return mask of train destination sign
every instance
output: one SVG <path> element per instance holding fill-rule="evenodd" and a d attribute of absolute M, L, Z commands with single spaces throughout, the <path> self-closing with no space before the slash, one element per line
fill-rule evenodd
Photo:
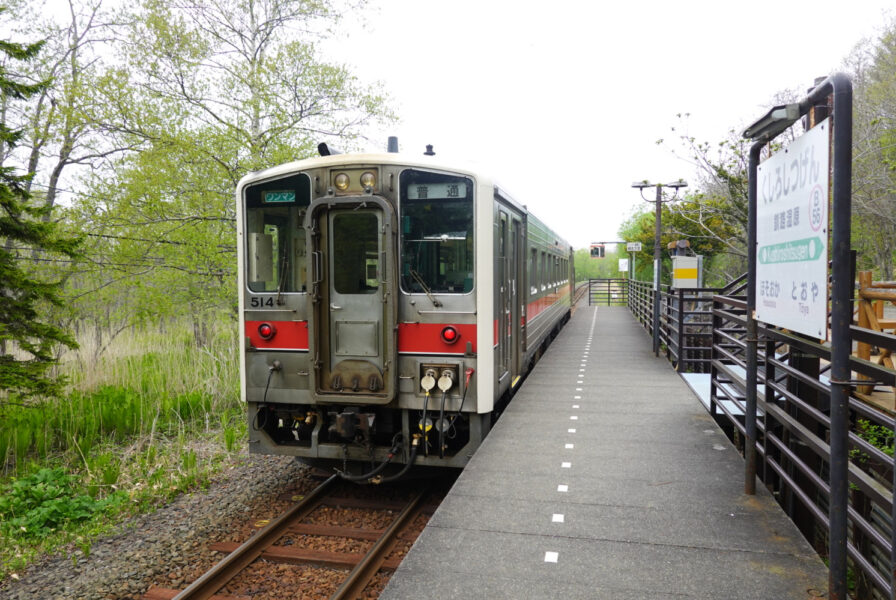
<path fill-rule="evenodd" d="M 268 203 L 291 203 L 296 201 L 296 193 L 293 191 L 263 191 L 262 194 L 263 202 Z"/>
<path fill-rule="evenodd" d="M 831 121 L 827 119 L 796 140 L 786 149 L 769 158 L 758 167 L 757 184 L 757 263 L 756 319 L 820 339 L 827 338 L 828 276 L 829 135 Z"/>
<path fill-rule="evenodd" d="M 467 194 L 466 184 L 462 182 L 451 182 L 447 183 L 437 183 L 415 184 L 408 186 L 407 195 L 408 199 L 413 200 L 440 199 L 465 198 Z"/>

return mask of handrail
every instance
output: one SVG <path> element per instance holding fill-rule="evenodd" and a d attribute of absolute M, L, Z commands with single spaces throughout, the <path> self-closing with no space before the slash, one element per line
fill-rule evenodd
<path fill-rule="evenodd" d="M 830 373 L 831 345 L 758 322 L 755 361 L 757 366 L 756 399 L 758 410 L 756 438 L 757 476 L 783 502 L 791 517 L 801 514 L 795 521 L 816 548 L 825 544 L 812 536 L 830 529 L 828 506 L 829 488 L 823 473 L 831 458 L 830 434 L 831 422 L 827 408 L 831 395 Z M 744 275 L 721 288 L 671 289 L 664 287 L 660 292 L 661 316 L 659 338 L 666 356 L 679 370 L 710 374 L 709 411 L 743 448 L 747 402 L 746 372 L 748 359 L 746 279 Z M 873 588 L 886 597 L 892 597 L 893 584 L 886 559 L 893 549 L 892 521 L 880 517 L 894 514 L 892 477 L 896 467 L 892 454 L 896 425 L 896 404 L 889 411 L 868 401 L 869 395 L 857 394 L 857 386 L 896 386 L 896 370 L 853 355 L 848 360 L 849 369 L 863 382 L 850 381 L 848 407 L 852 427 L 847 436 L 847 478 L 852 488 L 847 517 L 851 526 L 847 550 L 865 595 Z M 634 318 L 651 334 L 654 291 L 651 282 L 628 281 L 628 306 Z M 853 324 L 850 328 L 852 339 L 896 356 L 896 334 Z"/>
<path fill-rule="evenodd" d="M 742 275 L 724 287 L 676 288 L 661 285 L 660 298 L 660 322 L 659 341 L 666 355 L 678 371 L 704 373 L 709 371 L 711 347 L 712 311 L 708 309 L 714 295 L 721 293 L 733 293 L 745 286 L 746 276 Z M 629 307 L 635 317 L 649 333 L 653 333 L 653 319 L 652 315 L 654 295 L 651 282 L 631 280 L 629 284 Z"/>
<path fill-rule="evenodd" d="M 758 411 L 756 439 L 758 477 L 780 499 L 793 499 L 785 507 L 798 525 L 810 541 L 822 547 L 812 536 L 830 529 L 828 506 L 830 491 L 826 478 L 821 476 L 832 458 L 829 439 L 832 426 L 828 408 L 832 392 L 827 365 L 831 355 L 831 346 L 769 325 L 758 324 L 756 400 Z M 892 451 L 896 415 L 857 397 L 854 389 L 859 381 L 852 384 L 847 408 L 853 425 L 847 435 L 847 478 L 852 488 L 847 519 L 851 524 L 847 549 L 863 593 L 870 597 L 873 588 L 886 597 L 892 597 L 892 577 L 887 564 L 881 565 L 880 556 L 889 557 L 892 550 L 892 523 L 876 515 L 892 515 L 894 508 L 892 474 L 894 466 Z M 713 341 L 710 377 L 710 411 L 727 430 L 745 434 L 742 412 L 748 384 L 745 377 L 748 354 L 745 336 L 745 302 L 719 294 L 713 298 Z M 849 367 L 853 373 L 879 385 L 896 385 L 896 370 L 853 356 L 849 360 Z M 853 326 L 851 330 L 855 337 L 883 349 L 896 350 L 896 336 Z"/>
<path fill-rule="evenodd" d="M 628 305 L 629 289 L 628 280 L 624 278 L 604 278 L 600 279 L 588 279 L 588 289 L 589 305 Z"/>

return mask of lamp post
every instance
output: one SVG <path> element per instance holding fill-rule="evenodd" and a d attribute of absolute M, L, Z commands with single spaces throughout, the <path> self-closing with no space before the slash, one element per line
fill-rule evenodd
<path fill-rule="evenodd" d="M 653 288 L 654 292 L 653 313 L 653 350 L 656 357 L 659 353 L 660 294 L 661 268 L 661 206 L 663 202 L 671 202 L 676 198 L 679 189 L 688 186 L 684 180 L 679 179 L 675 182 L 664 184 L 655 184 L 645 181 L 632 183 L 632 187 L 639 189 L 642 199 L 655 202 L 655 229 L 654 252 L 654 283 Z M 643 197 L 643 190 L 655 186 L 656 194 L 654 201 Z M 663 187 L 675 189 L 673 196 L 667 199 L 663 197 Z"/>
<path fill-rule="evenodd" d="M 758 330 L 755 316 L 756 302 L 757 256 L 756 252 L 757 240 L 757 172 L 761 150 L 775 137 L 791 126 L 800 116 L 800 104 L 787 104 L 773 107 L 761 118 L 744 131 L 743 137 L 754 141 L 749 154 L 748 179 L 748 219 L 747 234 L 748 262 L 746 331 L 745 346 L 746 356 L 745 367 L 747 383 L 745 393 L 745 416 L 744 420 L 745 432 L 744 452 L 745 464 L 745 494 L 752 495 L 756 494 L 757 454 L 757 392 L 755 383 L 758 378 L 757 372 Z"/>

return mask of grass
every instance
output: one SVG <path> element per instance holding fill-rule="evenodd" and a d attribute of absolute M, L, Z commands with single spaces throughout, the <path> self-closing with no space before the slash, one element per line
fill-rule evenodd
<path fill-rule="evenodd" d="M 88 553 L 92 541 L 129 515 L 148 510 L 185 491 L 206 485 L 212 475 L 231 462 L 245 446 L 246 430 L 244 411 L 239 401 L 236 327 L 220 327 L 201 348 L 195 344 L 191 328 L 167 325 L 167 333 L 154 329 L 138 330 L 118 339 L 95 361 L 88 342 L 80 353 L 69 356 L 62 368 L 72 384 L 65 398 L 47 399 L 26 405 L 0 404 L 0 581 L 15 574 L 41 555 L 53 552 Z"/>

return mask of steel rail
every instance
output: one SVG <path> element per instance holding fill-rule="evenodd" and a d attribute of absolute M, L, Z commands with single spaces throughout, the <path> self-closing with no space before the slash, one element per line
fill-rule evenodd
<path fill-rule="evenodd" d="M 422 491 L 417 493 L 356 566 L 352 570 L 344 581 L 331 596 L 329 600 L 345 600 L 359 598 L 365 588 L 379 570 L 391 549 L 398 534 L 409 520 L 418 514 L 424 497 L 428 494 Z"/>
<path fill-rule="evenodd" d="M 311 492 L 289 510 L 259 531 L 186 588 L 174 597 L 174 600 L 208 600 L 242 570 L 258 558 L 264 550 L 282 536 L 287 526 L 293 521 L 301 518 L 317 507 L 318 501 L 333 485 L 338 479 L 338 475 L 334 474 Z"/>

